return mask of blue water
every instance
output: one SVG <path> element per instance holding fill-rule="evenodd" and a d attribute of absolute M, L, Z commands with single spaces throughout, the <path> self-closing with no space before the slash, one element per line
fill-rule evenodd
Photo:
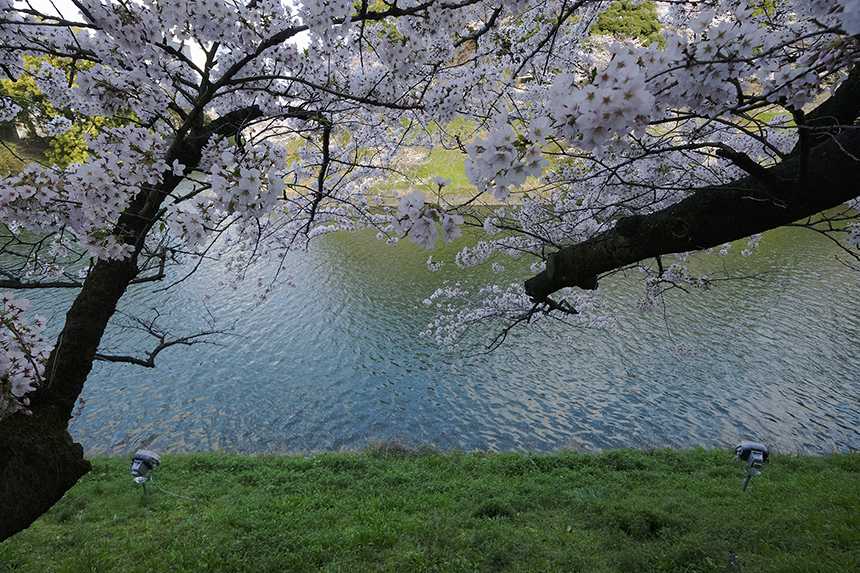
<path fill-rule="evenodd" d="M 624 301 L 617 321 L 624 334 L 557 327 L 516 331 L 501 348 L 490 354 L 450 353 L 418 335 L 436 315 L 421 303 L 443 281 L 460 277 L 451 269 L 431 274 L 426 268 L 427 252 L 406 243 L 392 249 L 367 233 L 322 236 L 308 253 L 296 253 L 288 260 L 295 287 L 281 286 L 264 305 L 252 309 L 247 294 L 216 289 L 219 273 L 209 269 L 165 293 L 137 287 L 122 301 L 125 311 L 140 313 L 156 307 L 172 328 L 206 326 L 211 313 L 220 329 L 235 323 L 237 329 L 214 344 L 171 348 L 159 356 L 156 369 L 98 362 L 84 390 L 81 412 L 72 422 L 72 434 L 90 454 L 125 454 L 144 447 L 166 452 L 222 449 L 240 452 L 303 453 L 361 447 L 380 439 L 441 448 L 550 451 L 566 448 L 590 451 L 622 447 L 732 447 L 744 439 L 756 439 L 781 452 L 823 453 L 860 447 L 860 326 L 856 297 L 860 276 L 837 261 L 832 246 L 807 232 L 786 229 L 767 235 L 753 258 L 733 255 L 719 260 L 739 273 L 755 275 L 753 279 L 722 284 L 706 293 L 668 295 L 666 311 L 642 316 L 631 308 L 639 293 L 638 273 L 612 276 L 601 283 L 601 293 L 608 301 Z M 125 354 L 138 335 L 115 329 L 106 343 L 108 349 Z M 696 355 L 682 358 L 674 351 L 676 341 L 693 344 Z M 490 329 L 469 339 L 472 351 L 487 342 Z M 65 293 L 51 299 L 59 319 Z"/>

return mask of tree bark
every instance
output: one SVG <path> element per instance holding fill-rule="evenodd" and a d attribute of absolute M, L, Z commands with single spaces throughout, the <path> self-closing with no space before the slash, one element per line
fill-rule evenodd
<path fill-rule="evenodd" d="M 74 443 L 66 428 L 76 401 L 91 370 L 95 354 L 107 325 L 128 285 L 137 274 L 137 256 L 120 261 L 98 261 L 67 314 L 65 324 L 47 364 L 44 380 L 31 399 L 32 416 L 17 414 L 0 423 L 0 512 L 3 516 L 0 526 L 0 539 L 4 539 L 24 529 L 61 498 L 66 491 L 91 468 L 84 458 L 82 445 Z"/>
<path fill-rule="evenodd" d="M 860 115 L 860 66 L 856 66 L 839 86 L 833 95 L 807 114 L 797 113 L 799 141 L 784 161 L 769 168 L 751 169 L 752 175 L 725 185 L 702 188 L 676 204 L 653 214 L 621 218 L 613 228 L 580 243 L 559 250 L 548 255 L 546 270 L 524 282 L 526 293 L 536 302 L 546 301 L 549 296 L 565 287 L 577 287 L 587 290 L 595 289 L 601 274 L 657 256 L 710 248 L 797 221 L 838 206 L 860 195 L 857 184 L 860 179 L 860 137 L 854 123 Z"/>
<path fill-rule="evenodd" d="M 525 282 L 526 293 L 536 302 L 544 301 L 553 293 L 565 287 L 595 288 L 601 274 L 660 255 L 706 249 L 797 221 L 843 204 L 859 195 L 857 184 L 860 179 L 860 130 L 850 127 L 811 148 L 806 159 L 802 153 L 764 170 L 765 177 L 748 176 L 726 185 L 703 188 L 676 204 L 655 213 L 619 219 L 615 227 L 580 243 L 556 251 L 548 257 L 546 270 Z"/>
<path fill-rule="evenodd" d="M 134 248 L 134 254 L 125 260 L 99 260 L 94 266 L 67 314 L 65 324 L 47 364 L 43 382 L 31 398 L 32 416 L 15 414 L 0 424 L 0 541 L 26 528 L 55 503 L 90 469 L 90 463 L 84 459 L 82 445 L 74 443 L 67 429 L 74 406 L 90 373 L 99 344 L 119 301 L 138 273 L 138 256 L 144 240 L 155 221 L 161 204 L 183 178 L 168 172 L 161 185 L 155 188 L 142 188 L 120 218 L 115 232 Z M 263 114 L 255 105 L 225 115 L 204 127 L 201 120 L 190 119 L 195 126 L 173 144 L 165 159 L 169 165 L 176 158 L 186 166 L 186 174 L 198 166 L 204 146 L 212 135 L 233 136 L 249 121 Z"/>

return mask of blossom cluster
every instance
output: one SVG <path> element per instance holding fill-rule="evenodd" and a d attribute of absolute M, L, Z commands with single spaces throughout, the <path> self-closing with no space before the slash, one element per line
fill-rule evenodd
<path fill-rule="evenodd" d="M 282 174 L 285 168 L 283 158 L 269 145 L 264 144 L 244 151 L 241 157 L 239 148 L 218 144 L 208 149 L 205 164 L 210 170 L 204 183 L 211 192 L 205 196 L 197 195 L 189 201 L 177 201 L 168 206 L 168 229 L 177 237 L 182 238 L 185 248 L 196 253 L 206 246 L 209 236 L 228 220 L 235 224 L 247 224 L 255 220 L 254 228 L 265 224 L 264 220 L 275 210 L 277 202 L 282 198 L 286 186 Z"/>
<path fill-rule="evenodd" d="M 696 276 L 690 273 L 688 268 L 684 263 L 688 254 L 684 253 L 676 256 L 680 259 L 658 273 L 654 273 L 651 269 L 640 265 L 640 270 L 647 275 L 643 282 L 645 296 L 636 300 L 634 305 L 637 310 L 644 313 L 653 312 L 660 308 L 662 295 L 669 289 L 675 287 L 685 288 L 689 287 L 707 290 L 711 288 L 713 284 L 710 277 L 706 275 Z"/>
<path fill-rule="evenodd" d="M 13 102 L 10 98 L 4 97 L 0 97 L 0 122 L 10 121 L 14 120 L 17 115 L 22 109 L 22 108 Z"/>
<path fill-rule="evenodd" d="M 860 224 L 856 223 L 851 223 L 848 227 L 844 241 L 849 244 L 856 247 L 860 246 Z"/>
<path fill-rule="evenodd" d="M 647 70 L 639 65 L 640 52 L 631 46 L 625 47 L 614 45 L 609 47 L 609 51 L 616 54 L 607 68 L 601 71 L 593 81 L 578 89 L 576 74 L 562 73 L 556 77 L 549 94 L 549 110 L 554 118 L 557 134 L 571 143 L 589 149 L 600 150 L 612 140 L 629 134 L 640 135 L 654 116 L 656 99 L 646 86 Z"/>
<path fill-rule="evenodd" d="M 44 368 L 52 348 L 43 335 L 46 322 L 43 317 L 35 316 L 32 323 L 27 320 L 27 312 L 31 309 L 26 299 L 17 299 L 10 293 L 0 293 L 0 420 L 16 412 L 29 413 L 29 399 L 26 394 L 34 391 L 44 375 Z"/>
<path fill-rule="evenodd" d="M 474 184 L 479 192 L 489 192 L 497 201 L 505 201 L 511 196 L 511 188 L 521 188 L 529 177 L 540 177 L 550 162 L 541 154 L 539 145 L 524 145 L 523 141 L 515 132 L 512 126 L 506 122 L 506 115 L 502 115 L 490 131 L 486 140 L 480 137 L 465 146 L 469 157 L 465 164 L 466 174 L 470 182 Z M 546 143 L 545 137 L 548 133 L 548 119 L 544 117 L 533 119 L 530 127 L 531 135 L 536 142 Z"/>
<path fill-rule="evenodd" d="M 96 258 L 119 259 L 129 256 L 131 247 L 115 229 L 120 216 L 127 206 L 131 197 L 144 185 L 156 185 L 167 171 L 181 173 L 184 167 L 177 162 L 168 166 L 163 158 L 164 142 L 145 129 L 127 126 L 107 129 L 89 141 L 92 154 L 82 163 L 71 165 L 64 171 L 31 163 L 25 170 L 0 182 L 0 214 L 4 221 L 14 221 L 19 229 L 44 234 L 64 232 L 70 234 Z"/>
<path fill-rule="evenodd" d="M 426 204 L 423 193 L 416 190 L 399 198 L 398 215 L 393 222 L 393 227 L 401 238 L 408 236 L 409 240 L 425 248 L 434 248 L 439 237 L 448 244 L 462 235 L 461 226 L 465 220 L 460 215 L 447 213 L 444 208 L 433 204 Z M 445 181 L 439 181 L 440 187 Z"/>
<path fill-rule="evenodd" d="M 651 213 L 682 200 L 693 188 L 724 183 L 744 173 L 716 150 L 734 149 L 765 166 L 778 162 L 796 144 L 796 127 L 786 118 L 837 83 L 857 58 L 858 0 L 785 0 L 760 15 L 730 0 L 701 3 L 672 2 L 663 7 L 664 45 L 602 44 L 590 35 L 589 25 L 608 2 L 438 2 L 356 3 L 345 0 L 260 1 L 256 2 L 156 0 L 129 2 L 80 1 L 81 14 L 40 18 L 9 0 L 0 0 L 5 20 L 0 32 L 0 66 L 8 75 L 24 74 L 21 53 L 65 55 L 89 62 L 66 70 L 56 58 L 42 62 L 32 76 L 47 101 L 63 113 L 42 128 L 56 135 L 71 127 L 69 117 L 118 116 L 132 125 L 90 134 L 87 160 L 62 169 L 34 165 L 0 182 L 0 216 L 11 232 L 54 236 L 44 245 L 57 254 L 82 246 L 96 259 L 128 257 L 142 243 L 116 226 L 143 193 L 154 203 L 151 238 L 161 231 L 177 249 L 223 261 L 228 285 L 237 285 L 254 262 L 305 247 L 312 238 L 331 231 L 373 228 L 428 248 L 461 237 L 464 211 L 430 202 L 417 190 L 397 197 L 397 206 L 369 204 L 369 182 L 382 176 L 404 146 L 430 148 L 440 144 L 467 150 L 466 175 L 477 191 L 467 202 L 506 206 L 481 214 L 486 240 L 477 240 L 455 255 L 458 267 L 491 264 L 498 283 L 513 267 L 500 258 L 532 255 L 532 273 L 544 268 L 547 253 L 609 230 L 621 217 Z M 470 326 L 491 316 L 518 317 L 531 305 L 519 287 L 489 285 L 470 294 L 451 291 L 443 296 L 463 302 L 440 310 L 448 317 L 440 343 L 448 345 Z M 653 309 L 664 287 L 697 284 L 682 266 L 672 266 L 658 277 L 646 276 L 642 310 Z M 212 136 L 197 162 L 193 140 L 207 124 L 251 108 L 259 112 L 225 137 Z M 0 97 L 0 122 L 13 119 L 21 107 Z M 36 271 L 51 277 L 64 273 L 58 265 L 41 264 Z M 585 317 L 591 301 L 566 295 Z M 767 109 L 787 112 L 765 122 L 756 116 Z M 451 183 L 437 177 L 439 192 Z M 550 153 L 558 158 L 548 170 Z"/>
<path fill-rule="evenodd" d="M 458 282 L 453 284 L 445 284 L 424 301 L 425 305 L 436 309 L 441 314 L 422 332 L 422 336 L 433 338 L 437 344 L 452 351 L 457 350 L 466 331 L 481 328 L 485 330 L 494 328 L 497 324 L 527 321 L 533 328 L 542 326 L 547 315 L 536 310 L 534 303 L 525 292 L 521 284 L 495 285 L 473 290 Z M 597 301 L 596 293 L 573 293 L 567 290 L 563 294 L 565 301 L 574 312 L 563 315 L 560 320 L 574 327 L 592 330 L 607 330 L 619 334 L 616 322 L 612 318 L 599 313 L 602 307 Z"/>

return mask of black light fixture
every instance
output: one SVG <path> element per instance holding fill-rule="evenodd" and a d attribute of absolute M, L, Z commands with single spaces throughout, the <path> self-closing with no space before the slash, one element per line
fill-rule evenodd
<path fill-rule="evenodd" d="M 761 470 L 765 464 L 769 462 L 769 456 L 767 448 L 762 443 L 746 441 L 736 447 L 736 462 L 746 474 L 743 485 L 744 492 L 754 477 L 761 475 Z"/>

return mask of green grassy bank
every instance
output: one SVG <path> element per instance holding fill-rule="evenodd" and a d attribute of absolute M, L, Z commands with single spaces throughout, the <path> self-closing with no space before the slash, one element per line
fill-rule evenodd
<path fill-rule="evenodd" d="M 154 475 L 157 487 L 192 499 L 177 498 L 148 484 L 146 492 L 131 479 L 129 458 L 93 459 L 93 469 L 48 513 L 27 530 L 0 544 L 0 571 L 441 571 L 586 571 L 841 572 L 860 571 L 860 453 L 820 457 L 772 456 L 769 468 L 745 491 L 731 452 L 716 450 L 623 450 L 592 454 L 565 452 L 548 455 L 414 451 L 383 444 L 359 453 L 322 454 L 311 457 L 242 456 L 214 453 L 165 455 Z"/>

